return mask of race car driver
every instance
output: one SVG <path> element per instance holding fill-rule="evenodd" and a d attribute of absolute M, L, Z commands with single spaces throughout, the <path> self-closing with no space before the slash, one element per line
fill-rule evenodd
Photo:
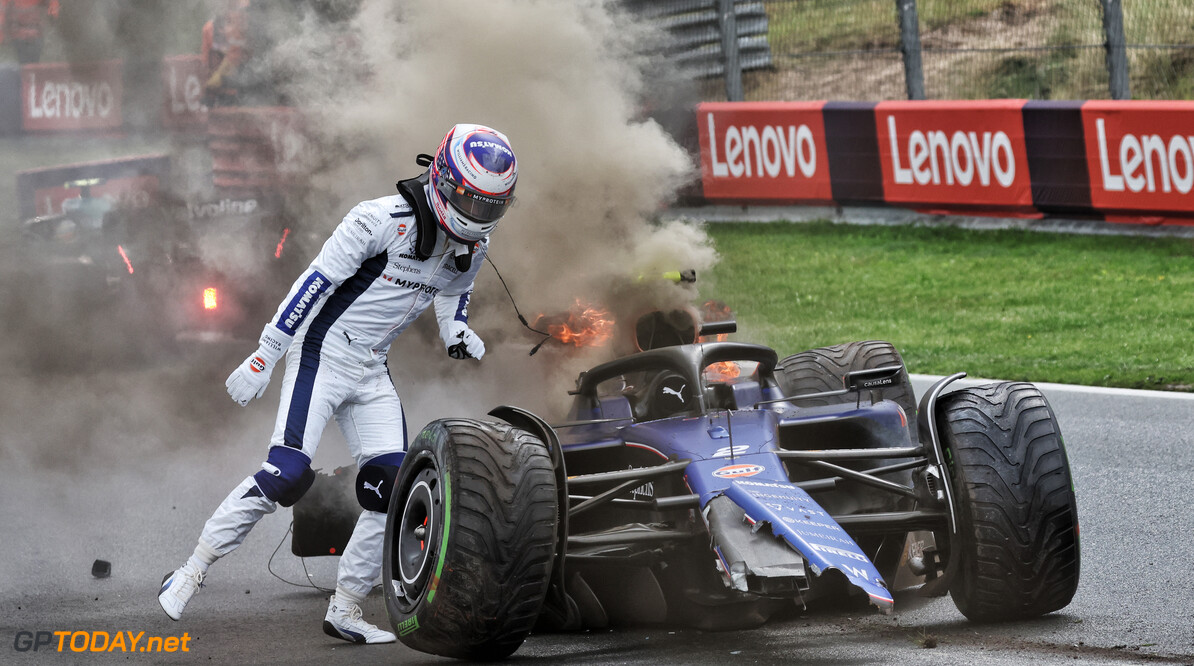
<path fill-rule="evenodd" d="M 355 492 L 363 509 L 339 563 L 337 584 L 322 625 L 326 634 L 355 643 L 392 643 L 396 636 L 363 620 L 360 605 L 380 576 L 386 513 L 392 487 L 407 446 L 405 417 L 385 362 L 391 342 L 433 303 L 447 354 L 456 359 L 481 359 L 486 348 L 468 324 L 468 306 L 474 282 L 488 248 L 488 236 L 511 205 L 517 176 L 516 159 L 505 134 L 481 125 L 457 124 L 447 133 L 434 156 L 419 155 L 419 164 L 430 168 L 418 177 L 398 182 L 398 194 L 358 203 L 340 223 L 309 267 L 296 281 L 261 335 L 258 349 L 234 370 L 225 384 L 232 399 L 243 406 L 263 394 L 276 364 L 285 357 L 281 400 L 265 463 L 227 496 L 207 522 L 187 563 L 164 577 L 158 599 L 165 612 L 176 621 L 204 581 L 209 566 L 241 544 L 257 521 L 280 506 L 292 506 L 313 483 L 312 459 L 328 419 L 334 416 L 359 467 Z"/>

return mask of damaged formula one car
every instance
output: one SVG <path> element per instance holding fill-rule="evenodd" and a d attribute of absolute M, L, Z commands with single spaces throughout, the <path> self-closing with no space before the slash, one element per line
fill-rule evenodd
<path fill-rule="evenodd" d="M 710 630 L 758 626 L 780 609 L 855 596 L 891 613 L 897 594 L 952 597 L 959 610 L 974 622 L 1023 619 L 1058 610 L 1071 602 L 1079 577 L 1078 521 L 1070 471 L 1057 421 L 1043 394 L 1029 383 L 1002 383 L 945 392 L 963 373 L 940 380 L 916 404 L 905 367 L 893 345 L 871 340 L 812 350 L 781 359 L 768 347 L 732 342 L 695 343 L 651 349 L 617 359 L 580 374 L 568 420 L 553 425 L 518 407 L 497 407 L 491 421 L 448 419 L 430 423 L 409 446 L 389 508 L 383 571 L 386 606 L 394 630 L 406 645 L 430 653 L 470 659 L 499 659 L 514 652 L 532 630 L 570 629 L 632 623 L 676 623 Z M 701 335 L 729 332 L 733 322 L 707 325 Z"/>

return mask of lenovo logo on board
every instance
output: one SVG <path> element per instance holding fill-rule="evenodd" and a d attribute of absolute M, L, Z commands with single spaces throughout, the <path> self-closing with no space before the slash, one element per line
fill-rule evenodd
<path fill-rule="evenodd" d="M 23 129 L 28 130 L 66 130 L 116 128 L 123 124 L 121 101 L 123 92 L 121 63 L 117 60 L 98 63 L 72 65 L 65 63 L 53 63 L 26 65 L 21 68 L 22 108 Z"/>
<path fill-rule="evenodd" d="M 163 58 L 162 66 L 162 83 L 165 94 L 163 102 L 162 121 L 165 126 L 178 129 L 201 127 L 206 123 L 206 110 L 202 103 L 203 89 L 202 82 L 206 69 L 199 55 L 180 55 Z"/>
<path fill-rule="evenodd" d="M 1194 124 L 1190 121 L 1194 112 L 1194 104 L 1187 102 L 1087 102 L 1082 111 L 1092 203 L 1097 207 L 1112 209 L 1133 209 L 1144 208 L 1173 211 L 1194 211 L 1194 200 L 1189 196 L 1194 187 Z"/>
<path fill-rule="evenodd" d="M 712 199 L 753 199 L 827 201 L 832 198 L 820 102 L 810 103 L 705 103 L 698 106 L 698 129 L 701 145 L 702 180 L 705 196 Z"/>
<path fill-rule="evenodd" d="M 877 105 L 875 111 L 886 201 L 919 203 L 926 202 L 964 205 L 1026 207 L 1032 205 L 1030 176 L 1028 172 L 1019 99 L 990 102 L 885 102 Z"/>

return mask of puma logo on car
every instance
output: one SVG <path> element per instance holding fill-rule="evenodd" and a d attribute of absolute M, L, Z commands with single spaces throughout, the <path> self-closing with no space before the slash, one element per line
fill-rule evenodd
<path fill-rule="evenodd" d="M 380 491 L 380 487 L 384 481 L 383 479 L 375 486 L 370 485 L 366 480 L 363 483 L 364 488 L 371 490 L 377 495 L 379 499 L 382 499 L 382 495 Z"/>
<path fill-rule="evenodd" d="M 686 384 L 682 384 L 678 390 L 667 386 L 662 387 L 663 394 L 673 395 L 682 402 L 684 402 L 684 398 L 681 392 L 686 388 Z"/>

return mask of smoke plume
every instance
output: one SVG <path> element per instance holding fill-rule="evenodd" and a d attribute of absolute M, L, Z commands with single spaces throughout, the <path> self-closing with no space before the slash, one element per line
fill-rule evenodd
<path fill-rule="evenodd" d="M 651 218 L 694 175 L 691 157 L 645 111 L 654 83 L 643 72 L 660 68 L 642 48 L 663 38 L 604 0 L 441 0 L 415 3 L 396 0 L 313 0 L 270 4 L 262 0 L 269 51 L 256 54 L 276 83 L 279 98 L 300 109 L 306 120 L 308 147 L 304 194 L 286 204 L 305 225 L 309 257 L 355 202 L 394 193 L 394 181 L 419 174 L 415 155 L 433 152 L 446 132 L 458 121 L 489 125 L 508 134 L 519 160 L 518 202 L 492 235 L 491 256 L 526 318 L 565 310 L 578 300 L 625 312 L 688 304 L 695 296 L 694 288 L 651 279 L 664 271 L 695 269 L 701 276 L 717 259 L 703 230 L 686 224 L 656 224 Z M 0 389 L 6 424 L 0 432 L 0 464 L 75 470 L 86 461 L 177 456 L 201 439 L 203 447 L 256 446 L 263 452 L 276 404 L 278 377 L 264 398 L 243 411 L 222 397 L 224 377 L 254 346 L 248 340 L 235 347 L 186 352 L 185 363 L 131 373 L 92 356 L 70 366 L 77 371 L 10 378 Z M 488 344 L 484 361 L 455 362 L 445 355 L 430 313 L 396 341 L 389 361 L 413 434 L 430 419 L 449 415 L 478 416 L 497 404 L 514 403 L 560 419 L 572 380 L 592 363 L 610 359 L 610 349 L 579 353 L 548 342 L 536 356 L 526 354 L 541 338 L 523 329 L 495 272 L 484 267 L 470 309 L 473 326 Z M 108 11 L 89 33 L 86 18 L 62 25 L 71 61 L 87 59 L 86 47 L 127 58 L 143 47 L 156 58 L 167 48 L 152 26 L 168 3 L 172 17 L 195 12 L 193 4 L 147 2 L 137 11 Z M 7 312 L 21 312 L 15 343 L 4 357 L 42 358 L 70 352 L 71 346 L 102 330 L 103 312 L 86 313 L 97 325 L 67 307 L 44 308 L 12 295 Z M 244 240 L 228 238 L 229 255 Z M 263 324 L 273 306 L 258 313 Z M 211 0 L 207 12 L 226 4 Z"/>
<path fill-rule="evenodd" d="M 454 122 L 486 124 L 507 133 L 519 159 L 518 203 L 493 233 L 491 256 L 525 315 L 561 311 L 579 300 L 623 311 L 679 305 L 693 299 L 693 291 L 660 282 L 634 292 L 640 304 L 610 302 L 626 297 L 625 284 L 672 269 L 710 269 L 716 258 L 702 230 L 680 224 L 657 226 L 650 218 L 692 175 L 691 159 L 658 124 L 644 115 L 649 56 L 640 45 L 658 43 L 662 37 L 603 1 L 447 0 L 434 3 L 364 2 L 357 14 L 331 30 L 319 12 L 307 13 L 296 36 L 278 42 L 278 67 L 287 69 L 288 95 L 317 120 L 315 190 L 339 192 L 343 211 L 357 200 L 391 192 L 395 178 L 418 174 L 414 155 L 432 152 Z M 549 344 L 541 355 L 529 359 L 523 351 L 538 340 L 521 328 L 496 276 L 486 267 L 473 300 L 472 320 L 493 351 L 478 368 L 443 368 L 433 327 L 423 326 L 420 354 L 403 354 L 421 341 L 401 338 L 395 346 L 394 371 L 408 385 L 403 397 L 412 408 L 423 404 L 476 409 L 516 398 L 549 410 L 560 405 L 544 403 L 545 394 L 564 395 L 564 387 L 600 352 L 579 358 Z M 406 356 L 435 359 L 433 363 L 408 363 Z"/>

